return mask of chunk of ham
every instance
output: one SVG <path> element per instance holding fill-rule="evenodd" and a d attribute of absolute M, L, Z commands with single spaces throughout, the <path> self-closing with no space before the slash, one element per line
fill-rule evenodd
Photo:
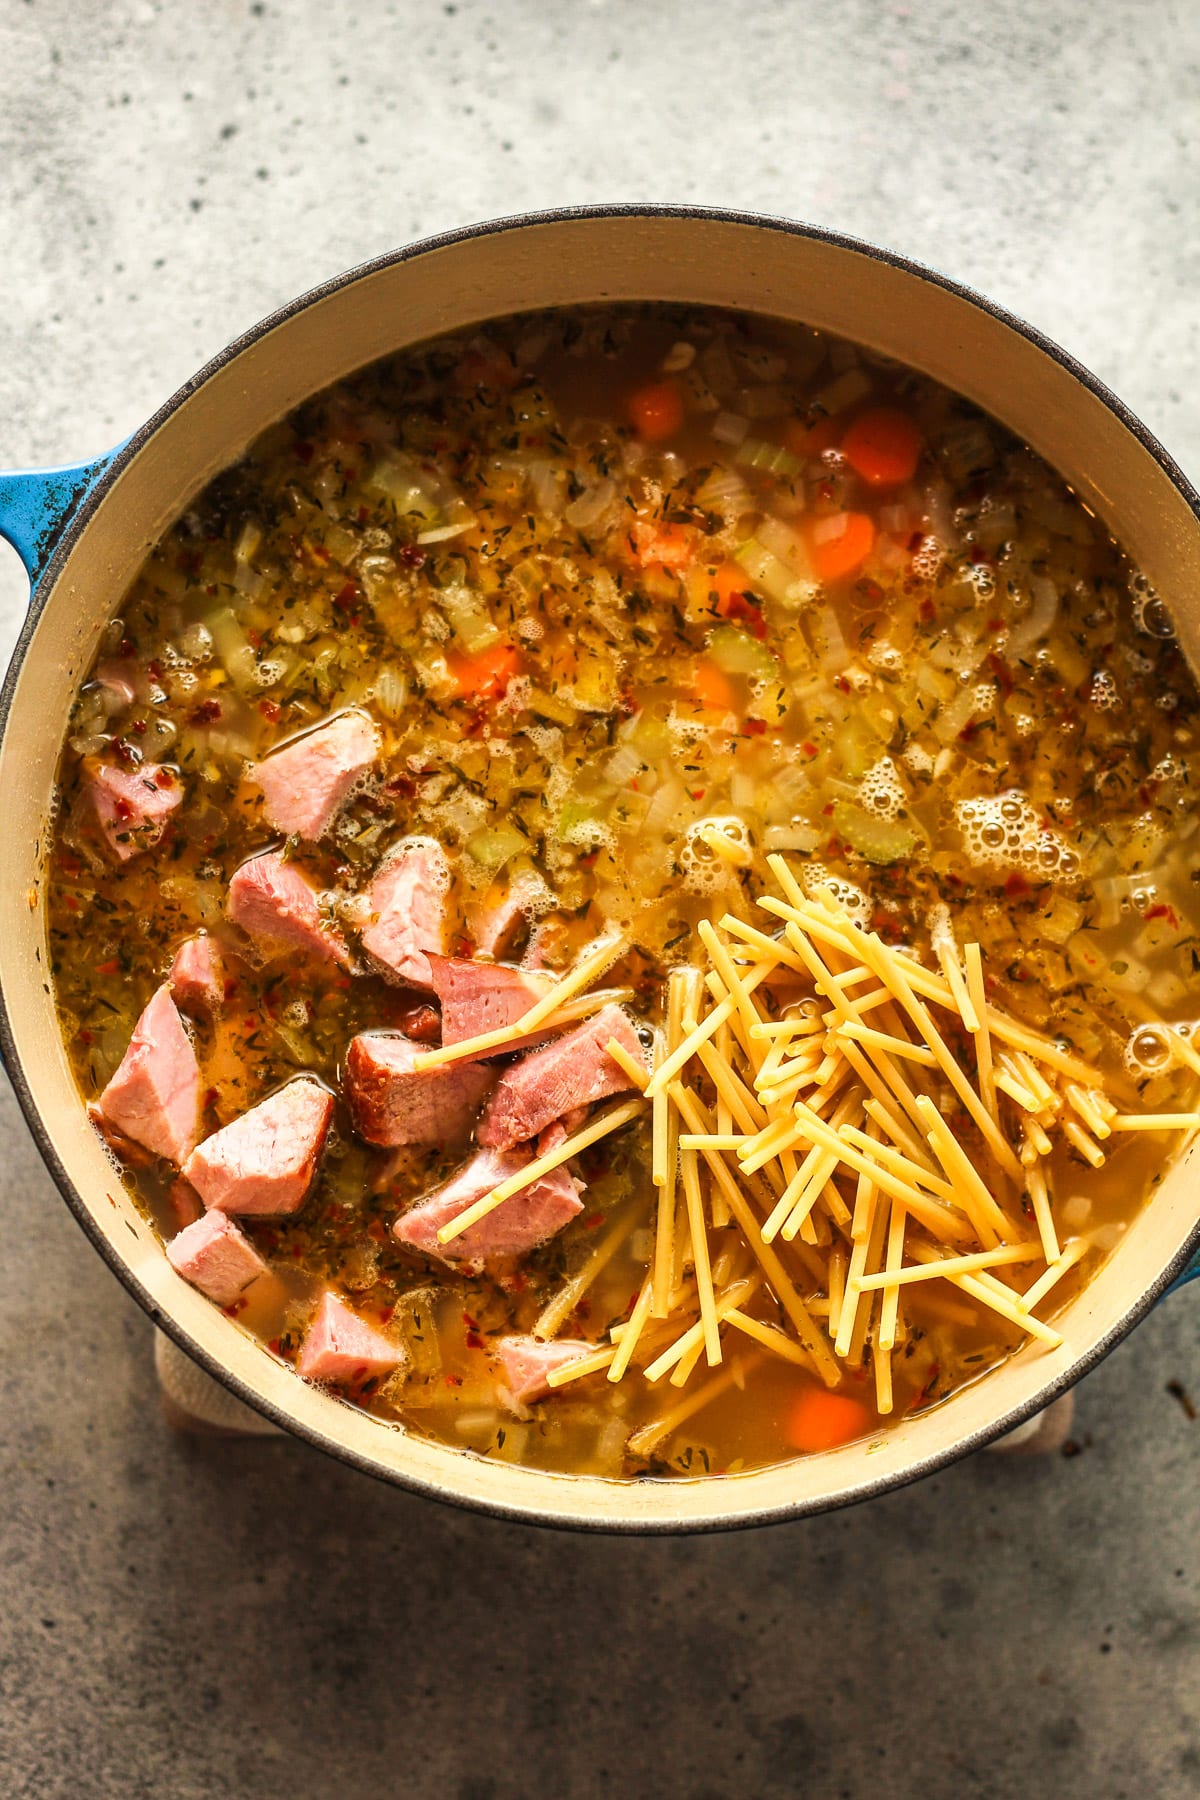
<path fill-rule="evenodd" d="M 122 863 L 159 842 L 168 820 L 183 799 L 183 787 L 175 773 L 163 766 L 149 762 L 128 770 L 112 764 L 93 762 L 85 764 L 87 789 L 102 833 L 114 855 Z"/>
<path fill-rule="evenodd" d="M 339 932 L 321 917 L 317 891 L 295 866 L 285 861 L 279 852 L 268 852 L 251 858 L 236 870 L 228 886 L 227 911 L 230 920 L 273 954 L 285 947 L 297 948 L 315 956 L 347 966 L 351 958 Z"/>
<path fill-rule="evenodd" d="M 390 1374 L 406 1361 L 404 1348 L 364 1322 L 340 1297 L 327 1290 L 309 1327 L 296 1364 L 297 1371 L 305 1380 L 347 1387 L 357 1387 Z"/>
<path fill-rule="evenodd" d="M 200 1136 L 202 1085 L 198 1061 L 167 984 L 160 986 L 139 1018 L 122 1061 L 98 1100 L 99 1110 L 109 1124 L 156 1155 L 181 1165 L 193 1150 Z"/>
<path fill-rule="evenodd" d="M 172 962 L 168 979 L 176 1005 L 188 1012 L 211 1018 L 219 1011 L 223 1002 L 225 978 L 223 958 L 215 939 L 206 933 L 200 933 L 184 941 L 178 949 Z"/>
<path fill-rule="evenodd" d="M 530 1335 L 510 1335 L 497 1341 L 495 1348 L 503 1374 L 504 1387 L 515 1403 L 526 1404 L 541 1399 L 554 1392 L 548 1381 L 549 1375 L 593 1351 L 596 1345 L 580 1340 L 557 1340 L 544 1342 Z"/>
<path fill-rule="evenodd" d="M 635 1059 L 645 1065 L 643 1049 L 624 1011 L 616 1005 L 608 1005 L 578 1027 L 514 1063 L 500 1079 L 477 1130 L 480 1144 L 502 1149 L 535 1137 L 570 1111 L 631 1088 L 630 1078 L 604 1047 L 613 1038 Z"/>
<path fill-rule="evenodd" d="M 414 1070 L 415 1059 L 426 1047 L 394 1032 L 366 1032 L 354 1037 L 347 1052 L 343 1088 L 357 1133 L 371 1143 L 386 1148 L 410 1144 L 463 1144 L 469 1137 L 481 1104 L 496 1080 L 495 1071 L 483 1064 L 463 1061 L 420 1071 Z"/>
<path fill-rule="evenodd" d="M 234 1221 L 221 1211 L 210 1211 L 183 1229 L 166 1247 L 167 1257 L 179 1274 L 220 1306 L 231 1306 L 256 1277 L 265 1272 L 267 1266 L 254 1247 Z"/>
<path fill-rule="evenodd" d="M 540 877 L 530 872 L 515 876 L 505 888 L 490 890 L 484 902 L 469 915 L 468 928 L 477 953 L 496 958 L 507 955 L 535 913 L 546 905 L 550 892 Z"/>
<path fill-rule="evenodd" d="M 368 900 L 375 919 L 362 933 L 362 948 L 384 976 L 425 989 L 432 985 L 429 953 L 442 954 L 445 948 L 450 870 L 444 851 L 435 839 L 416 837 L 402 841 L 382 860 L 368 888 Z"/>
<path fill-rule="evenodd" d="M 431 984 L 441 1006 L 441 1035 L 443 1044 L 455 1044 L 516 1023 L 545 993 L 551 984 L 547 979 L 502 965 L 428 955 Z"/>
<path fill-rule="evenodd" d="M 333 1110 L 333 1097 L 314 1080 L 304 1077 L 294 1080 L 201 1142 L 184 1164 L 183 1175 L 198 1191 L 207 1209 L 234 1214 L 278 1216 L 296 1212 L 308 1195 L 326 1139 Z"/>
<path fill-rule="evenodd" d="M 349 792 L 379 757 L 380 738 L 374 723 L 362 712 L 348 710 L 274 752 L 251 768 L 248 776 L 262 792 L 264 817 L 276 830 L 312 841 L 325 834 Z"/>
<path fill-rule="evenodd" d="M 505 1180 L 523 1170 L 532 1159 L 527 1150 L 507 1151 L 480 1150 L 449 1180 L 398 1218 L 392 1229 L 398 1242 L 474 1274 L 489 1266 L 518 1258 L 553 1236 L 582 1211 L 576 1180 L 561 1166 L 502 1203 L 478 1223 L 444 1245 L 438 1242 L 437 1231 Z"/>

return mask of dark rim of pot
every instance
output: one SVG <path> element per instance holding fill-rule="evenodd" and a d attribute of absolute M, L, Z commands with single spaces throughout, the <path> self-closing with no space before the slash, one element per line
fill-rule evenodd
<path fill-rule="evenodd" d="M 625 1535 L 675 1535 L 756 1527 L 831 1511 L 896 1490 L 939 1471 L 1005 1435 L 1069 1389 L 1123 1340 L 1166 1292 L 1200 1245 L 1200 1221 L 1162 1274 L 1144 1290 L 1095 1347 L 1027 1401 L 938 1453 L 918 1459 L 904 1469 L 824 1495 L 728 1516 L 720 1511 L 720 1496 L 731 1489 L 713 1479 L 711 1512 L 697 1518 L 608 1520 L 572 1510 L 571 1493 L 578 1478 L 562 1475 L 562 1511 L 476 1498 L 449 1491 L 422 1477 L 384 1467 L 255 1392 L 164 1312 L 97 1227 L 89 1209 L 65 1169 L 37 1108 L 15 1041 L 6 995 L 0 986 L 0 1051 L 32 1136 L 65 1201 L 87 1236 L 151 1320 L 216 1381 L 279 1428 L 367 1475 L 443 1503 L 524 1524 Z M 162 425 L 212 377 L 278 327 L 311 306 L 380 271 L 471 240 L 544 225 L 606 219 L 681 218 L 733 224 L 821 242 L 899 269 L 966 301 L 1042 351 L 1108 408 L 1170 479 L 1200 525 L 1200 496 L 1159 441 L 1107 386 L 1052 339 L 976 291 L 903 255 L 825 228 L 772 216 L 717 208 L 648 203 L 571 207 L 511 216 L 447 231 L 368 261 L 316 287 L 278 309 L 235 340 L 189 379 L 124 445 L 66 525 L 37 584 L 0 693 L 0 740 L 6 732 L 17 681 L 44 605 L 77 542 L 123 470 Z"/>

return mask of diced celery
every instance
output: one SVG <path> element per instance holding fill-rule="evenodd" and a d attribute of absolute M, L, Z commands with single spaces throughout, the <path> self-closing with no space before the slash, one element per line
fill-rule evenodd
<path fill-rule="evenodd" d="M 757 638 L 733 625 L 720 625 L 708 635 L 707 650 L 712 660 L 725 674 L 742 675 L 753 681 L 769 681 L 777 678 L 779 672 L 777 659 L 771 650 Z"/>
<path fill-rule="evenodd" d="M 482 600 L 467 585 L 456 583 L 439 590 L 439 599 L 456 636 L 469 654 L 474 654 L 498 642 L 501 635 Z"/>
<path fill-rule="evenodd" d="M 761 439 L 746 437 L 737 448 L 734 454 L 734 462 L 740 465 L 755 468 L 764 473 L 783 479 L 789 479 L 799 474 L 803 466 L 801 460 L 784 447 Z"/>
<path fill-rule="evenodd" d="M 529 710 L 539 717 L 561 726 L 569 726 L 574 724 L 578 715 L 575 707 L 557 695 L 551 695 L 540 689 L 530 688 L 525 702 Z"/>
<path fill-rule="evenodd" d="M 878 760 L 881 749 L 880 741 L 867 727 L 860 715 L 854 715 L 834 732 L 835 765 L 842 776 L 851 781 L 860 781 L 866 774 L 868 769 Z"/>
<path fill-rule="evenodd" d="M 595 800 L 568 801 L 561 810 L 557 824 L 557 835 L 561 838 L 568 838 L 574 833 L 579 832 L 581 827 L 598 827 L 603 816 L 603 804 Z"/>
<path fill-rule="evenodd" d="M 238 692 L 245 695 L 255 691 L 259 686 L 255 652 L 233 612 L 228 606 L 216 609 L 206 617 L 205 622 L 218 656 Z"/>
<path fill-rule="evenodd" d="M 585 712 L 610 712 L 618 699 L 619 686 L 618 671 L 612 658 L 580 652 L 579 666 L 571 691 L 575 705 Z"/>
<path fill-rule="evenodd" d="M 918 842 L 916 832 L 906 825 L 878 818 L 857 805 L 843 800 L 834 803 L 833 827 L 837 836 L 873 863 L 886 864 L 910 855 Z"/>
<path fill-rule="evenodd" d="M 477 864 L 493 873 L 498 872 L 514 856 L 528 850 L 530 846 L 523 834 L 510 824 L 503 824 L 498 826 L 481 830 L 468 839 L 465 846 L 466 851 Z"/>

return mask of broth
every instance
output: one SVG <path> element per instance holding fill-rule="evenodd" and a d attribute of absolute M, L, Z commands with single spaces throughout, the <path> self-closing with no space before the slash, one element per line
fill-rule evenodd
<path fill-rule="evenodd" d="M 813 1357 L 726 1325 L 720 1368 L 698 1361 L 678 1387 L 640 1373 L 701 1312 L 681 1193 L 670 1320 L 651 1319 L 626 1378 L 591 1374 L 523 1404 L 498 1369 L 496 1343 L 513 1333 L 606 1347 L 651 1277 L 659 1205 L 649 1109 L 572 1158 L 583 1209 L 549 1240 L 490 1274 L 456 1270 L 395 1240 L 393 1222 L 464 1163 L 466 1143 L 370 1144 L 343 1097 L 350 1040 L 381 1031 L 436 1044 L 439 1018 L 425 985 L 389 977 L 361 943 L 376 914 L 367 889 L 397 843 L 432 839 L 450 861 L 444 952 L 465 961 L 506 901 L 519 919 L 496 962 L 558 978 L 606 934 L 622 934 L 605 980 L 650 1049 L 667 1024 L 669 969 L 706 963 L 698 927 L 727 916 L 773 934 L 781 923 L 754 910 L 778 854 L 809 897 L 828 892 L 885 947 L 905 946 L 936 973 L 941 945 L 982 947 L 990 1003 L 1094 1066 L 1126 1112 L 1178 1113 L 1192 1102 L 1196 931 L 1195 689 L 1161 603 L 1062 480 L 993 421 L 929 380 L 829 336 L 764 320 L 659 306 L 522 317 L 403 353 L 307 403 L 209 487 L 155 549 L 106 633 L 67 732 L 48 888 L 49 941 L 64 1040 L 85 1101 L 102 1095 L 181 943 L 204 931 L 223 957 L 224 991 L 193 1025 L 209 1135 L 304 1074 L 336 1097 L 332 1131 L 301 1209 L 237 1222 L 268 1267 L 227 1309 L 291 1363 L 327 1288 L 406 1355 L 396 1374 L 344 1388 L 356 1405 L 469 1451 L 541 1467 L 621 1477 L 729 1472 L 832 1446 L 937 1402 L 1014 1351 L 1026 1332 L 952 1281 L 913 1280 L 899 1292 L 886 1383 L 879 1367 L 880 1290 L 863 1291 L 854 1351 L 836 1359 L 841 1414 L 809 1404 L 821 1389 Z M 1173 1139 L 1164 1129 L 1104 1137 L 1101 1166 L 1061 1133 L 1043 1159 L 1054 1234 L 1069 1255 L 1043 1321 L 1109 1251 L 1157 1181 Z M 367 717 L 378 746 L 315 838 L 272 828 L 249 767 L 330 720 Z M 229 882 L 248 859 L 278 848 L 320 898 L 321 931 L 346 954 L 277 953 L 229 920 Z M 854 1177 L 847 1167 L 780 1255 L 831 1355 L 853 1246 Z M 124 1174 L 166 1242 L 200 1209 L 174 1163 L 112 1132 Z M 755 1266 L 701 1160 L 708 1251 L 718 1288 L 750 1280 Z M 919 1077 L 1019 1226 L 1038 1230 L 1019 1180 L 1008 1195 L 927 1053 Z M 98 771 L 146 771 L 172 805 L 160 834 L 118 782 L 105 821 L 97 810 Z M 813 1016 L 812 992 L 762 987 L 762 1022 Z M 743 1315 L 794 1338 L 771 1282 L 757 1278 Z M 729 1136 L 728 1105 L 697 1065 L 697 1093 Z M 1032 1270 L 998 1263 L 987 1279 L 1019 1298 Z M 1021 1148 L 1017 1102 L 1002 1100 L 1003 1130 Z"/>

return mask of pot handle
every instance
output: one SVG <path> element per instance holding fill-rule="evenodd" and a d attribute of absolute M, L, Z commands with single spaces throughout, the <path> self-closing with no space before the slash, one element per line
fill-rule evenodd
<path fill-rule="evenodd" d="M 15 548 L 28 573 L 32 595 L 69 521 L 118 454 L 119 448 L 92 460 L 56 468 L 22 471 L 0 472 L 0 535 Z"/>

